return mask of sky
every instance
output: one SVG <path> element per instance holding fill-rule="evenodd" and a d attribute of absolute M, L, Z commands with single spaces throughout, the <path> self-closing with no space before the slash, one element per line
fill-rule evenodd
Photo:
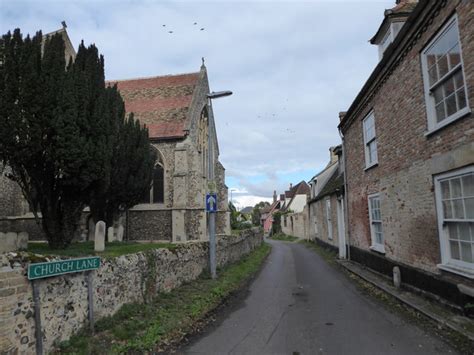
<path fill-rule="evenodd" d="M 19 27 L 24 34 L 41 30 L 45 33 L 61 28 L 61 21 L 66 21 L 68 33 L 76 49 L 82 39 L 86 44 L 95 43 L 105 58 L 107 80 L 197 72 L 204 56 L 212 91 L 232 90 L 233 96 L 213 100 L 221 161 L 226 169 L 226 183 L 234 203 L 240 208 L 265 200 L 270 202 L 274 189 L 279 194 L 302 180 L 308 181 L 329 162 L 329 147 L 341 144 L 337 128 L 339 120 L 338 113 L 347 110 L 378 62 L 377 48 L 367 43 L 381 24 L 384 10 L 395 5 L 395 0 L 269 1 L 218 1 L 66 0 L 38 0 L 32 1 L 0 0 L 0 33 Z"/>

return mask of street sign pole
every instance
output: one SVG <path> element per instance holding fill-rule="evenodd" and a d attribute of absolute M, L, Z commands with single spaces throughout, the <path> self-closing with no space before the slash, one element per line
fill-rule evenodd
<path fill-rule="evenodd" d="M 212 124 L 213 123 L 212 110 L 212 100 L 208 98 L 209 109 L 208 111 L 209 115 L 208 122 L 208 189 L 211 188 L 211 189 L 215 188 L 214 173 L 214 159 L 213 155 L 214 153 L 212 135 L 214 131 Z M 211 279 L 215 279 L 217 277 L 216 268 L 216 248 L 215 225 L 215 214 L 212 210 L 214 209 L 208 208 L 209 228 L 209 258 Z M 212 193 L 216 191 L 208 191 Z M 206 205 L 208 205 L 208 201 L 206 201 Z"/>
<path fill-rule="evenodd" d="M 209 246 L 210 270 L 212 279 L 216 279 L 216 247 L 215 224 L 215 215 L 217 211 L 217 205 L 214 169 L 215 158 L 214 155 L 215 151 L 214 142 L 218 139 L 214 136 L 215 132 L 215 126 L 212 108 L 212 99 L 214 99 L 226 96 L 232 95 L 232 91 L 221 91 L 219 92 L 214 92 L 207 94 L 208 104 L 208 176 L 207 180 L 209 184 L 208 188 L 214 196 L 214 208 L 210 208 L 208 211 L 209 225 Z M 206 199 L 206 206 L 208 201 Z M 203 65 L 204 63 L 204 57 L 203 59 Z"/>
<path fill-rule="evenodd" d="M 43 355 L 43 342 L 42 331 L 41 320 L 40 309 L 41 311 L 40 302 L 39 289 L 38 284 L 39 280 L 33 280 L 32 283 L 33 295 L 34 305 L 35 327 L 35 341 L 36 355 Z"/>
<path fill-rule="evenodd" d="M 216 270 L 216 248 L 215 227 L 215 213 L 211 212 L 209 212 L 209 229 L 210 229 L 209 233 L 209 237 L 210 260 L 211 278 L 214 279 L 217 277 Z"/>

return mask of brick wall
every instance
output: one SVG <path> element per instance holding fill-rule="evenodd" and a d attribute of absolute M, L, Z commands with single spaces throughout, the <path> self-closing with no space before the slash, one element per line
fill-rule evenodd
<path fill-rule="evenodd" d="M 468 90 L 468 101 L 472 109 L 474 102 L 474 23 L 473 17 L 474 5 L 471 1 L 448 1 L 432 20 L 420 27 L 422 31 L 398 65 L 394 67 L 374 94 L 363 98 L 351 117 L 351 126 L 343 126 L 345 141 L 350 244 L 367 251 L 371 243 L 369 224 L 367 194 L 380 192 L 386 257 L 434 273 L 440 273 L 435 264 L 440 263 L 440 251 L 435 204 L 433 177 L 435 170 L 440 168 L 437 158 L 447 154 L 449 162 L 447 170 L 465 165 L 474 164 L 474 155 L 465 152 L 474 152 L 474 122 L 472 113 L 426 137 L 427 121 L 420 57 L 420 52 L 455 10 L 458 17 L 465 77 Z M 365 170 L 362 120 L 373 109 L 375 117 L 378 154 L 378 166 Z M 464 152 L 462 159 L 457 160 L 456 152 Z"/>

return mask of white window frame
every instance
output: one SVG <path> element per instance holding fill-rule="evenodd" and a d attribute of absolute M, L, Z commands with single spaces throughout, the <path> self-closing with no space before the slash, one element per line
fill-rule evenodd
<path fill-rule="evenodd" d="M 425 46 L 421 53 L 422 76 L 423 78 L 428 129 L 425 135 L 428 135 L 463 117 L 471 112 L 466 83 L 466 76 L 464 71 L 464 67 L 461 42 L 459 34 L 459 29 L 457 15 L 455 14 L 438 32 L 434 38 Z M 456 26 L 457 30 L 460 59 L 460 63 L 457 65 L 448 73 L 430 88 L 428 68 L 427 57 L 427 53 L 431 48 L 446 32 L 451 26 Z M 463 77 L 466 105 L 465 107 L 448 116 L 440 122 L 436 122 L 437 118 L 435 106 L 435 98 L 432 89 L 438 86 L 454 75 L 453 72 L 455 72 L 459 67 Z"/>
<path fill-rule="evenodd" d="M 387 29 L 384 35 L 380 41 L 378 46 L 379 52 L 379 59 L 381 60 L 385 51 L 393 41 L 394 39 L 392 28 L 391 24 Z"/>
<path fill-rule="evenodd" d="M 367 199 L 368 205 L 369 219 L 371 238 L 371 244 L 370 249 L 381 253 L 385 254 L 385 249 L 384 245 L 385 239 L 383 233 L 383 224 L 382 219 L 375 221 L 373 220 L 372 215 L 371 200 L 375 198 L 379 199 L 379 204 L 381 205 L 381 198 L 379 193 L 374 193 L 376 194 L 372 194 L 368 195 Z M 374 223 L 380 223 L 380 224 L 382 228 L 382 244 L 378 243 L 376 240 L 375 236 Z M 380 210 L 381 210 L 381 206 L 380 206 Z M 381 211 L 380 214 L 381 215 L 382 215 Z"/>
<path fill-rule="evenodd" d="M 367 114 L 363 120 L 362 123 L 363 136 L 364 144 L 365 160 L 366 166 L 365 168 L 366 170 L 378 164 L 378 156 L 377 137 L 376 132 L 375 117 L 373 109 L 372 111 Z M 371 118 L 373 118 L 374 126 L 374 134 L 373 138 L 368 138 L 366 135 L 366 122 Z M 369 161 L 370 153 L 370 144 L 375 141 L 375 149 L 376 157 L 373 161 Z"/>
<path fill-rule="evenodd" d="M 440 245 L 441 263 L 437 265 L 438 268 L 447 271 L 461 275 L 474 280 L 474 263 L 468 263 L 461 260 L 451 259 L 451 254 L 448 237 L 447 236 L 447 229 L 444 221 L 442 199 L 441 182 L 444 180 L 464 175 L 464 174 L 474 172 L 474 166 L 472 165 L 467 167 L 434 176 L 434 180 L 436 204 L 436 208 L 438 223 L 438 233 Z M 462 222 L 470 221 L 474 222 L 474 219 L 463 219 Z"/>
<path fill-rule="evenodd" d="M 328 198 L 326 199 L 325 200 L 326 216 L 327 230 L 328 234 L 328 238 L 329 240 L 333 240 L 332 221 L 332 217 L 331 215 L 332 211 L 331 204 L 331 200 L 332 199 Z"/>

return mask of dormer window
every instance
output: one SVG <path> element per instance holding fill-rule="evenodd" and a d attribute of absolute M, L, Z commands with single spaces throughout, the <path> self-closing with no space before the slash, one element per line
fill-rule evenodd
<path fill-rule="evenodd" d="M 379 60 L 381 60 L 385 51 L 388 47 L 395 39 L 399 32 L 405 22 L 397 21 L 399 22 L 395 22 L 389 23 L 389 24 L 384 35 L 383 36 L 378 36 L 379 38 L 383 38 L 379 41 L 375 40 L 373 44 L 378 44 L 379 58 Z"/>
<path fill-rule="evenodd" d="M 384 19 L 376 33 L 370 41 L 370 43 L 378 46 L 379 60 L 382 60 L 385 52 L 392 42 L 394 42 L 398 34 L 406 21 L 415 7 L 417 6 L 418 0 L 396 0 L 396 6 L 391 9 L 384 10 Z"/>

